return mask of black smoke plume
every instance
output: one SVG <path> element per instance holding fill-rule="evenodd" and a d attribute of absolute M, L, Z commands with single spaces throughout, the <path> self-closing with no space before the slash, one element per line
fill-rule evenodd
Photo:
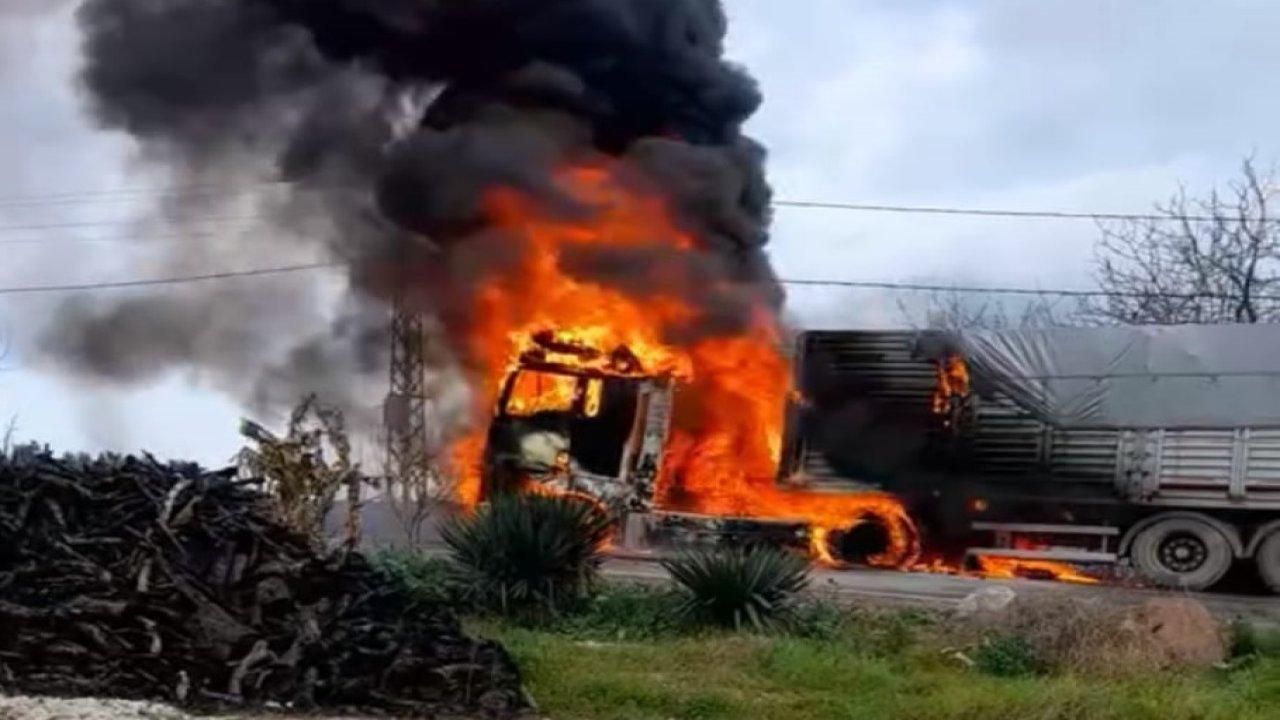
<path fill-rule="evenodd" d="M 193 206 L 204 217 L 230 206 L 269 218 L 275 230 L 229 245 L 216 243 L 172 253 L 165 265 L 189 271 L 334 257 L 343 263 L 352 299 L 337 314 L 317 311 L 317 281 L 253 282 L 161 292 L 108 305 L 80 300 L 65 303 L 45 334 L 47 357 L 67 371 L 131 383 L 173 368 L 193 367 L 260 413 L 279 409 L 294 391 L 312 390 L 359 404 L 349 389 L 383 374 L 387 300 L 405 297 L 428 315 L 449 313 L 447 288 L 465 288 L 503 258 L 502 242 L 486 230 L 479 200 L 496 183 L 520 189 L 568 212 L 591 212 L 558 195 L 550 171 L 567 163 L 611 157 L 667 196 L 678 220 L 699 240 L 701 252 L 686 263 L 685 278 L 733 281 L 733 293 L 709 293 L 710 282 L 683 282 L 708 320 L 696 333 L 720 333 L 741 323 L 751 302 L 782 299 L 765 254 L 770 192 L 763 173 L 764 151 L 740 129 L 762 100 L 753 79 L 722 57 L 727 21 L 718 0 L 86 0 L 80 9 L 88 106 L 101 127 L 125 131 L 139 141 L 143 157 L 168 169 L 178 185 L 226 188 L 220 193 L 157 200 L 157 218 L 180 229 L 191 224 Z M 570 272 L 641 295 L 661 259 L 597 253 L 565 259 Z"/>

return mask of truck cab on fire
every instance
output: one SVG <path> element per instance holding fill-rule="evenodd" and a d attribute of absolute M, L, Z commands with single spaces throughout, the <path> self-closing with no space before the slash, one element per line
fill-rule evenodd
<path fill-rule="evenodd" d="M 515 489 L 533 481 L 552 491 L 584 493 L 598 499 L 615 512 L 649 510 L 668 434 L 674 382 L 670 376 L 643 374 L 637 361 L 622 349 L 603 357 L 593 349 L 542 338 L 526 353 L 504 381 L 490 427 L 485 456 L 485 493 Z M 556 362 L 557 355 L 574 362 Z"/>

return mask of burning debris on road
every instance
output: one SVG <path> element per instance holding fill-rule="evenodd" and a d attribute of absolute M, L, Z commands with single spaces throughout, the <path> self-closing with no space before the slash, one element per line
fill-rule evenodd
<path fill-rule="evenodd" d="M 306 539 L 274 523 L 254 482 L 238 479 L 230 472 L 209 473 L 190 465 L 163 465 L 147 457 L 59 458 L 23 447 L 0 461 L 0 688 L 6 692 L 164 700 L 198 708 L 229 708 L 274 703 L 293 708 L 363 709 L 417 715 L 514 716 L 526 705 L 517 669 L 500 645 L 467 637 L 448 609 L 411 602 L 358 553 L 318 554 Z"/>

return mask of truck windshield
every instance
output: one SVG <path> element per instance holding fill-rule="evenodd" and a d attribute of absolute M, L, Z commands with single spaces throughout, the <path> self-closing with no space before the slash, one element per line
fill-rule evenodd
<path fill-rule="evenodd" d="M 527 416 L 547 412 L 568 412 L 573 410 L 577 396 L 579 383 L 583 379 L 577 376 L 525 369 L 521 369 L 514 377 L 504 410 L 510 416 Z"/>

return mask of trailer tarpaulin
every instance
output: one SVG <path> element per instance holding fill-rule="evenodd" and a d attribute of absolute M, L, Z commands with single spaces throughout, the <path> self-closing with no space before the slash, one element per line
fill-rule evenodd
<path fill-rule="evenodd" d="M 1067 427 L 1129 427 L 1134 428 L 1280 426 L 1280 325 L 1183 325 L 1104 328 L 1069 328 L 958 332 L 954 338 L 967 362 L 978 392 L 1001 391 L 1046 422 Z"/>

